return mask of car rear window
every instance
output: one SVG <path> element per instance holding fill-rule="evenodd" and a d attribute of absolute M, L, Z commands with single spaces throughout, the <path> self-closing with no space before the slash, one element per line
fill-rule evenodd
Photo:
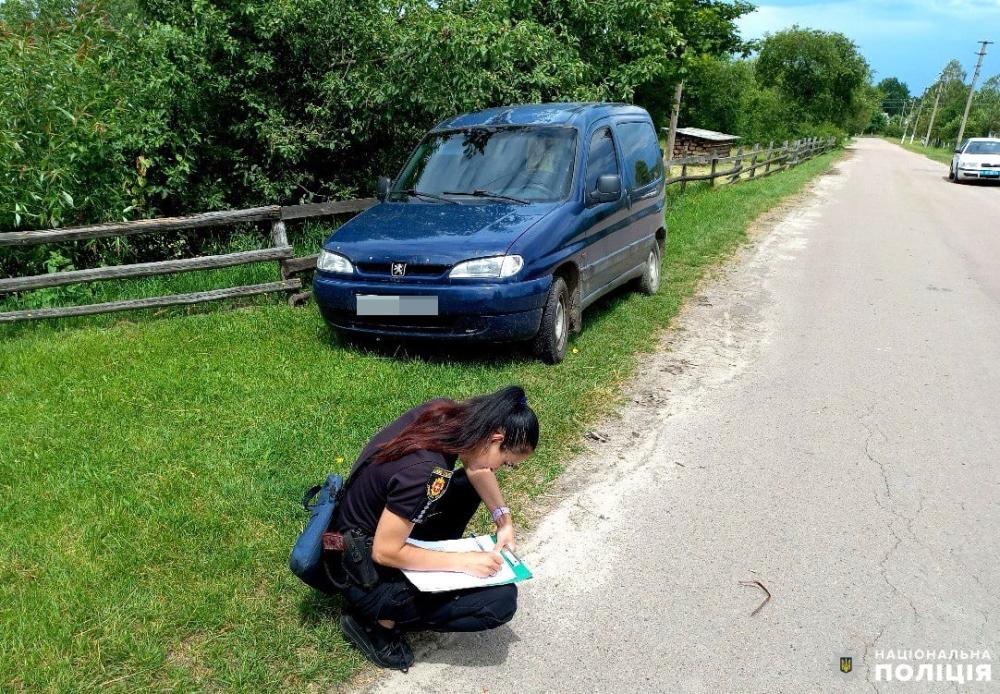
<path fill-rule="evenodd" d="M 658 142 L 651 123 L 643 121 L 622 123 L 617 126 L 617 130 L 622 147 L 625 166 L 628 173 L 630 188 L 642 188 L 659 180 L 663 174 L 663 164 Z"/>

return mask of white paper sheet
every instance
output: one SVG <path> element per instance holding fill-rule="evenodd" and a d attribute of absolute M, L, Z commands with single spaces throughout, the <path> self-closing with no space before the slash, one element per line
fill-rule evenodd
<path fill-rule="evenodd" d="M 459 572 L 402 570 L 409 581 L 422 592 L 439 592 L 497 585 L 514 582 L 518 578 L 506 560 L 495 576 L 481 578 Z M 494 542 L 491 536 L 480 536 L 475 539 L 469 538 L 432 542 L 408 539 L 407 543 L 415 546 L 438 551 L 463 552 L 482 551 L 476 541 L 487 551 L 492 551 Z"/>

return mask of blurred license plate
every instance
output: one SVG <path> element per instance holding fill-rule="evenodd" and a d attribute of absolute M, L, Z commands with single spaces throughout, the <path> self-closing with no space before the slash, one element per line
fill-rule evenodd
<path fill-rule="evenodd" d="M 438 296 L 400 296 L 378 295 L 357 295 L 357 315 L 362 316 L 438 316 Z"/>
<path fill-rule="evenodd" d="M 980 175 L 984 177 L 1000 177 L 1000 170 L 981 170 Z"/>

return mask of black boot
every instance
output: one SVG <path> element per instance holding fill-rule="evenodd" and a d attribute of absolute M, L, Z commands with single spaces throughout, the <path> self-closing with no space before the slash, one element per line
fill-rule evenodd
<path fill-rule="evenodd" d="M 368 660 L 380 667 L 399 670 L 406 672 L 414 661 L 413 653 L 407 642 L 398 631 L 384 627 L 377 623 L 367 623 L 350 614 L 346 613 L 341 616 L 340 626 L 348 641 L 362 652 Z"/>

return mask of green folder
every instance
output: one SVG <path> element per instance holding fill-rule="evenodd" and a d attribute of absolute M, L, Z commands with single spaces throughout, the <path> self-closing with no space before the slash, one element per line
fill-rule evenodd
<path fill-rule="evenodd" d="M 514 583 L 533 578 L 533 574 L 524 563 L 518 560 L 510 551 L 506 549 L 500 552 L 501 556 L 508 565 L 513 571 L 515 575 L 515 579 L 504 584 Z M 495 547 L 497 540 L 496 534 L 491 536 Z"/>

